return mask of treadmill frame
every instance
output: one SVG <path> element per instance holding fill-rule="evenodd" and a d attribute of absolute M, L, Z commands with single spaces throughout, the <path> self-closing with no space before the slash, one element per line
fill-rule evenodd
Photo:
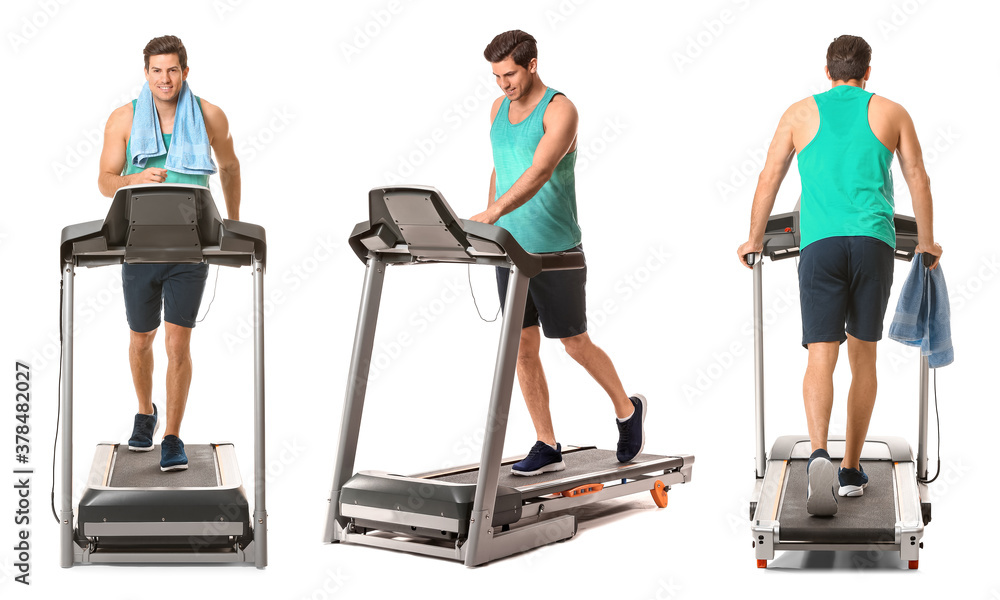
<path fill-rule="evenodd" d="M 61 478 L 59 521 L 60 539 L 60 567 L 67 568 L 80 564 L 109 563 L 251 563 L 261 570 L 267 565 L 267 515 L 265 507 L 265 410 L 263 278 L 266 264 L 266 245 L 263 228 L 248 223 L 221 218 L 207 187 L 178 184 L 147 184 L 122 187 L 117 191 L 106 219 L 68 226 L 63 229 L 61 242 L 62 300 L 61 323 L 61 385 L 62 413 L 59 421 Z M 75 522 L 73 498 L 73 405 L 74 279 L 77 266 L 94 267 L 126 263 L 134 263 L 206 263 L 238 267 L 251 266 L 253 274 L 254 392 L 254 476 L 253 541 L 245 548 L 235 547 L 229 551 L 127 551 L 97 552 Z M 127 243 L 128 211 L 140 208 L 132 199 L 146 199 L 142 217 L 155 222 L 161 219 L 175 228 L 178 214 L 199 226 L 200 239 L 194 249 L 177 244 L 162 248 L 135 248 Z M 159 197 L 171 193 L 188 194 L 187 204 L 177 203 L 177 211 L 168 211 L 155 204 Z"/>
<path fill-rule="evenodd" d="M 785 468 L 788 460 L 808 459 L 809 453 L 794 452 L 801 441 L 809 444 L 809 436 L 781 436 L 774 443 L 770 456 L 765 453 L 765 423 L 764 400 L 762 267 L 764 254 L 774 261 L 798 256 L 799 233 L 798 211 L 770 216 L 767 226 L 763 254 L 750 254 L 750 263 L 753 269 L 753 293 L 755 381 L 755 459 L 756 479 L 751 498 L 751 530 L 758 567 L 764 568 L 777 550 L 870 551 L 874 549 L 898 551 L 901 559 L 908 561 L 910 569 L 917 568 L 919 553 L 925 523 L 923 498 L 927 498 L 927 478 L 928 392 L 929 366 L 927 357 L 921 355 L 919 363 L 919 402 L 918 451 L 915 463 L 905 438 L 894 437 L 866 439 L 861 460 L 872 460 L 871 454 L 875 445 L 885 445 L 889 450 L 887 458 L 873 457 L 893 461 L 893 482 L 896 512 L 895 537 L 893 544 L 881 542 L 859 543 L 810 543 L 781 541 L 780 524 L 777 519 L 778 507 L 785 490 Z M 917 231 L 915 218 L 895 214 L 896 243 L 895 258 L 907 262 L 914 258 L 917 241 Z M 844 443 L 844 438 L 830 437 L 830 446 Z"/>
<path fill-rule="evenodd" d="M 529 279 L 540 271 L 581 268 L 584 263 L 579 253 L 529 254 L 523 251 L 505 229 L 457 218 L 435 188 L 425 186 L 375 187 L 370 193 L 370 220 L 356 225 L 350 241 L 357 255 L 366 263 L 366 272 L 348 380 L 324 542 L 346 542 L 393 549 L 457 560 L 470 567 L 574 536 L 577 530 L 576 516 L 565 513 L 523 524 L 523 516 L 539 517 L 544 513 L 650 489 L 657 484 L 645 476 L 578 498 L 546 498 L 522 506 L 526 511 L 516 523 L 495 527 L 492 513 L 496 504 L 503 450 Z M 358 533 L 353 519 L 375 517 L 386 522 L 439 529 L 453 524 L 451 519 L 352 505 L 346 509 L 341 506 L 341 494 L 353 471 L 385 271 L 390 264 L 417 264 L 432 262 L 458 262 L 511 268 L 477 481 L 466 541 L 458 539 L 449 545 L 399 539 L 401 535 L 388 532 Z M 393 198 L 414 198 L 434 203 L 441 219 L 405 221 L 403 217 L 413 217 L 408 208 L 393 204 Z M 658 478 L 665 486 L 690 481 L 693 457 L 684 456 L 681 465 Z M 414 231 L 418 237 L 421 227 L 434 230 L 428 246 L 405 246 L 403 231 Z M 391 479 L 427 483 L 426 479 L 381 474 Z M 445 485 L 466 485 L 446 482 L 434 482 Z"/>

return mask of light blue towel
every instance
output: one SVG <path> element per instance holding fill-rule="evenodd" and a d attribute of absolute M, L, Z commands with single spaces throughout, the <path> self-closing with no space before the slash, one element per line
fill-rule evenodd
<path fill-rule="evenodd" d="M 194 96 L 185 80 L 182 85 L 178 99 L 169 152 L 163 142 L 159 120 L 150 90 L 147 84 L 142 86 L 134 113 L 130 141 L 133 166 L 144 170 L 148 158 L 159 156 L 166 154 L 165 168 L 173 172 L 195 175 L 212 175 L 218 171 L 211 155 L 211 150 L 203 117 L 200 109 L 196 105 Z"/>
<path fill-rule="evenodd" d="M 922 255 L 917 254 L 912 261 L 911 271 L 901 290 L 895 314 L 889 330 L 889 337 L 907 345 L 920 347 L 922 356 L 927 356 L 929 367 L 934 368 L 942 367 L 952 363 L 954 358 L 950 327 L 950 305 L 943 272 L 940 265 L 932 271 L 922 265 Z"/>

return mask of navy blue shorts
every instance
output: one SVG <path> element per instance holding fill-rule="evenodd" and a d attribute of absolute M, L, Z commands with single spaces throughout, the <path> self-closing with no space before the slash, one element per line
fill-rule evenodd
<path fill-rule="evenodd" d="M 894 249 L 880 239 L 864 236 L 845 236 L 821 239 L 808 245 L 801 251 L 798 269 L 804 347 L 813 342 L 844 342 L 847 338 L 845 332 L 860 340 L 874 342 L 881 339 L 885 314 L 893 277 Z"/>
<path fill-rule="evenodd" d="M 126 264 L 122 264 L 122 277 L 126 314 L 130 330 L 141 333 L 152 331 L 159 327 L 161 311 L 166 322 L 190 328 L 195 326 L 208 274 L 208 264 Z"/>
<path fill-rule="evenodd" d="M 522 328 L 541 325 L 544 335 L 551 339 L 571 337 L 587 332 L 585 287 L 587 270 L 585 265 L 582 269 L 543 272 L 530 279 Z M 499 266 L 496 272 L 501 308 L 505 302 L 510 270 Z M 582 246 L 576 246 L 572 251 L 582 251 Z"/>

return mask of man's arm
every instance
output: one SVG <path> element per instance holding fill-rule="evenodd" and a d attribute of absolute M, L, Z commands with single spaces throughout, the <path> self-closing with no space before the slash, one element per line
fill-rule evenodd
<path fill-rule="evenodd" d="M 578 115 L 574 105 L 565 96 L 557 95 L 551 101 L 545 113 L 543 120 L 545 131 L 533 156 L 533 162 L 517 180 L 506 193 L 490 204 L 487 210 L 472 217 L 471 220 L 493 224 L 502 216 L 514 210 L 532 198 L 550 178 L 557 165 L 575 144 L 578 121 Z"/>
<path fill-rule="evenodd" d="M 234 141 L 231 135 L 227 117 L 219 107 L 202 100 L 202 109 L 210 144 L 214 151 L 219 169 L 228 218 L 239 221 L 239 212 L 241 200 L 241 187 L 240 164 L 235 152 Z"/>
<path fill-rule="evenodd" d="M 773 139 L 769 147 L 764 167 L 760 175 L 755 193 L 751 211 L 751 222 L 748 240 L 739 247 L 737 251 L 739 261 L 750 269 L 744 258 L 747 254 L 763 252 L 763 240 L 767 222 L 774 205 L 777 193 L 795 154 L 795 148 L 793 142 L 793 119 L 797 119 L 797 105 L 793 105 L 782 116 Z"/>
<path fill-rule="evenodd" d="M 917 138 L 914 125 L 911 118 L 902 106 L 895 105 L 895 118 L 900 126 L 900 134 L 897 150 L 901 170 L 911 195 L 913 209 L 918 231 L 918 244 L 915 252 L 933 254 L 935 259 L 931 269 L 937 268 L 943 249 L 934 241 L 932 200 L 928 176 L 924 167 L 921 148 Z"/>
<path fill-rule="evenodd" d="M 487 209 L 492 205 L 495 199 L 496 187 L 496 178 L 495 167 L 491 173 L 490 186 L 488 197 Z"/>
<path fill-rule="evenodd" d="M 162 183 L 166 177 L 166 170 L 161 168 L 148 168 L 141 172 L 125 176 L 121 175 L 126 163 L 126 148 L 130 131 L 132 106 L 129 104 L 116 109 L 110 116 L 106 125 L 102 152 L 99 164 L 98 186 L 101 194 L 107 197 L 112 197 L 120 187 L 145 183 Z"/>

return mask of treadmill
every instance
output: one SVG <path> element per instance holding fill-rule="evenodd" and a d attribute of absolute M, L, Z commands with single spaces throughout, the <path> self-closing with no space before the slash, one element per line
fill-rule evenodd
<path fill-rule="evenodd" d="M 348 243 L 367 267 L 349 375 L 324 541 L 367 545 L 456 560 L 472 566 L 572 537 L 577 531 L 576 515 L 567 512 L 584 504 L 649 491 L 658 507 L 666 507 L 669 487 L 691 481 L 693 455 L 662 456 L 642 453 L 629 463 L 617 463 L 615 452 L 589 447 L 572 447 L 562 450 L 567 470 L 530 477 L 511 476 L 509 466 L 522 457 L 502 458 L 522 322 L 529 279 L 542 271 L 578 269 L 585 265 L 582 252 L 535 254 L 525 252 L 505 229 L 458 218 L 435 187 L 399 186 L 374 188 L 369 195 L 369 220 L 356 225 Z M 457 263 L 510 267 L 511 271 L 487 418 L 480 464 L 406 476 L 377 471 L 353 472 L 383 282 L 387 266 Z"/>
<path fill-rule="evenodd" d="M 814 517 L 806 512 L 807 464 L 811 451 L 809 435 L 787 435 L 778 437 L 765 459 L 762 282 L 762 256 L 752 253 L 747 260 L 753 266 L 755 383 L 756 387 L 756 480 L 750 505 L 751 528 L 758 568 L 766 568 L 776 551 L 796 550 L 855 551 L 897 551 L 910 569 L 917 569 L 924 527 L 931 520 L 931 506 L 927 500 L 927 463 L 928 359 L 921 356 L 919 367 L 919 440 L 916 462 L 906 439 L 899 437 L 867 437 L 863 446 L 861 463 L 872 482 L 861 497 L 839 498 L 838 511 L 834 517 Z M 766 226 L 763 255 L 773 261 L 799 256 L 799 212 L 795 211 L 770 217 Z M 894 220 L 896 235 L 895 259 L 912 261 L 917 243 L 917 226 L 913 217 L 895 215 Z M 845 453 L 845 437 L 830 437 L 827 449 L 835 466 Z"/>
<path fill-rule="evenodd" d="M 64 227 L 61 239 L 62 303 L 61 312 L 61 382 L 62 414 L 58 426 L 62 439 L 59 525 L 61 542 L 60 563 L 65 569 L 79 564 L 114 563 L 243 563 L 266 567 L 266 542 L 264 416 L 263 277 L 266 260 L 265 230 L 257 225 L 221 218 L 208 188 L 193 185 L 149 184 L 120 187 L 105 219 Z M 159 452 L 128 452 L 127 444 L 103 443 L 98 446 L 75 519 L 73 511 L 73 357 L 74 269 L 125 263 L 206 263 L 236 267 L 250 266 L 253 272 L 254 318 L 254 479 L 255 505 L 252 514 L 242 484 L 233 446 L 229 443 L 186 445 L 190 468 L 181 472 L 161 473 L 158 462 Z"/>

